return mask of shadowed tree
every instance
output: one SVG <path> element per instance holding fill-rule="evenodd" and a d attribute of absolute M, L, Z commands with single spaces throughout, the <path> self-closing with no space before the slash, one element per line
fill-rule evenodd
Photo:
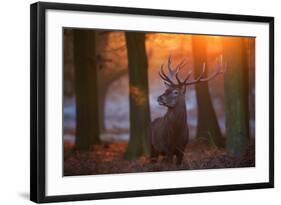
<path fill-rule="evenodd" d="M 91 145 L 99 142 L 99 134 L 98 111 L 98 98 L 97 83 L 96 54 L 95 48 L 96 42 L 96 35 L 94 31 L 86 30 L 74 30 L 74 54 L 75 76 L 75 83 L 76 105 L 76 137 L 75 148 L 79 150 L 83 150 L 88 149 Z"/>
<path fill-rule="evenodd" d="M 64 48 L 63 57 L 64 64 L 63 73 L 64 81 L 63 79 L 64 97 L 73 97 L 74 95 L 74 87 L 73 83 L 74 79 L 74 74 L 73 55 L 73 29 L 64 29 L 63 32 L 64 33 L 63 40 L 64 41 L 63 44 Z"/>
<path fill-rule="evenodd" d="M 225 79 L 224 83 L 225 91 L 225 109 L 226 131 L 226 145 L 228 153 L 235 156 L 238 156 L 244 152 L 248 142 L 249 138 L 249 122 L 248 91 L 248 74 L 247 57 L 244 40 L 242 38 L 232 37 L 223 37 L 223 47 L 224 57 L 227 63 L 227 69 L 225 73 Z"/>
<path fill-rule="evenodd" d="M 219 147 L 224 147 L 224 140 L 221 133 L 216 115 L 212 102 L 209 90 L 208 82 L 203 82 L 195 85 L 196 92 L 196 96 L 198 108 L 198 116 L 197 133 L 197 137 L 211 137 L 215 144 Z M 204 62 L 205 66 L 206 71 L 204 75 L 206 76 L 208 75 L 207 54 L 207 38 L 204 36 L 192 36 L 192 44 L 194 60 L 194 77 L 197 78 L 201 74 Z"/>
<path fill-rule="evenodd" d="M 130 115 L 130 138 L 127 149 L 125 155 L 126 159 L 133 159 L 139 156 L 149 154 L 149 149 L 147 135 L 147 131 L 150 120 L 150 114 L 148 92 L 148 66 L 146 53 L 145 46 L 145 34 L 136 32 L 126 32 L 126 40 L 128 57 L 129 75 L 129 83 Z"/>
<path fill-rule="evenodd" d="M 99 104 L 99 125 L 100 133 L 106 132 L 105 121 L 105 106 L 106 98 L 108 90 L 113 83 L 122 77 L 128 74 L 127 61 L 126 45 L 125 40 L 125 36 L 124 32 L 96 31 L 97 40 L 96 38 L 97 43 L 96 48 L 98 52 L 97 58 L 98 76 L 98 88 L 99 94 L 98 98 Z"/>

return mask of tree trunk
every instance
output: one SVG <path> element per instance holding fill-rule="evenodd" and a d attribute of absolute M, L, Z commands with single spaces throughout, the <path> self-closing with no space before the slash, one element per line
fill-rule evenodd
<path fill-rule="evenodd" d="M 130 111 L 130 138 L 128 146 L 125 155 L 126 159 L 133 159 L 139 156 L 149 154 L 149 149 L 147 137 L 147 133 L 148 127 L 150 120 L 150 113 L 148 91 L 148 67 L 145 46 L 145 34 L 141 33 L 133 32 L 127 32 L 126 35 L 126 40 L 128 57 L 129 73 L 129 89 Z"/>
<path fill-rule="evenodd" d="M 203 82 L 195 85 L 196 92 L 196 96 L 198 108 L 198 118 L 197 133 L 197 137 L 211 137 L 215 144 L 219 147 L 224 147 L 224 140 L 221 133 L 216 115 L 212 102 L 211 97 L 209 91 L 208 82 Z M 192 41 L 194 60 L 194 73 L 196 79 L 202 72 L 203 64 L 207 62 L 207 40 L 205 36 L 192 36 Z M 209 75 L 208 74 L 208 67 L 206 63 L 206 71 L 205 76 Z"/>
<path fill-rule="evenodd" d="M 226 130 L 226 140 L 227 150 L 230 155 L 238 156 L 243 153 L 247 145 L 249 138 L 249 125 L 248 84 L 248 70 L 246 54 L 245 45 L 242 38 L 232 37 L 223 37 L 223 42 L 224 58 L 227 62 L 227 66 L 225 74 L 225 108 Z"/>
<path fill-rule="evenodd" d="M 74 53 L 75 75 L 75 83 L 76 105 L 76 140 L 75 145 L 76 149 L 81 150 L 88 149 L 91 145 L 99 142 L 99 133 L 98 110 L 98 102 L 97 79 L 97 72 L 95 58 L 95 32 L 86 30 L 74 30 Z"/>

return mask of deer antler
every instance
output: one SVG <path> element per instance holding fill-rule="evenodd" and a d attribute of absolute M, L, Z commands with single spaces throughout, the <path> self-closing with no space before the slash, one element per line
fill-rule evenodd
<path fill-rule="evenodd" d="M 204 61 L 203 66 L 203 70 L 199 76 L 198 75 L 197 79 L 190 81 L 185 80 L 182 84 L 187 86 L 188 85 L 196 84 L 202 82 L 206 82 L 213 79 L 220 74 L 224 73 L 225 71 L 220 68 L 222 68 L 222 56 L 220 56 L 220 60 L 221 62 L 219 63 L 217 63 L 217 68 L 215 72 L 211 75 L 205 78 L 203 78 L 203 76 L 205 72 L 206 68 L 204 67 L 206 67 L 206 63 Z M 218 57 L 217 60 L 215 61 L 218 61 Z"/>
<path fill-rule="evenodd" d="M 160 70 L 159 75 L 164 82 L 165 84 L 170 85 L 176 85 L 172 82 L 173 81 L 169 79 L 169 78 L 165 73 L 163 69 L 163 65 L 164 66 L 162 63 Z"/>
<path fill-rule="evenodd" d="M 165 84 L 170 85 L 176 85 L 172 80 L 176 75 L 177 81 L 178 79 L 177 74 L 178 76 L 179 71 L 185 64 L 185 60 L 184 60 L 174 68 L 173 68 L 171 64 L 172 64 L 171 61 L 171 56 L 169 56 L 168 63 L 168 69 L 169 73 L 168 75 L 166 74 L 165 73 L 163 69 L 164 65 L 162 63 L 161 68 L 159 74 L 161 78 L 164 82 Z"/>
<path fill-rule="evenodd" d="M 185 60 L 182 60 L 174 69 L 171 64 L 172 64 L 171 61 L 171 56 L 169 56 L 168 63 L 169 76 L 172 80 L 179 71 L 185 64 Z"/>
<path fill-rule="evenodd" d="M 206 70 L 206 64 L 204 61 L 202 71 L 199 76 L 195 79 L 190 81 L 188 81 L 191 76 L 193 71 L 191 71 L 187 74 L 186 78 L 182 81 L 180 79 L 178 75 L 180 70 L 185 64 L 185 60 L 181 61 L 182 62 L 175 67 L 177 68 L 172 68 L 171 61 L 171 56 L 169 57 L 168 62 L 168 68 L 169 72 L 168 76 L 167 73 L 166 75 L 163 69 L 164 65 L 162 63 L 159 74 L 164 83 L 169 86 L 176 85 L 182 86 L 183 85 L 187 86 L 188 85 L 196 84 L 202 82 L 206 82 L 213 79 L 220 74 L 224 73 L 225 71 L 226 70 L 222 70 L 223 63 L 223 59 L 221 54 L 219 61 L 217 57 L 216 61 L 217 63 L 217 67 L 216 72 L 215 72 L 211 75 L 205 78 L 203 78 L 204 74 Z M 177 84 L 176 84 L 171 80 L 175 77 L 177 81 Z M 226 62 L 224 66 L 226 67 Z M 217 62 L 220 61 L 219 63 Z"/>

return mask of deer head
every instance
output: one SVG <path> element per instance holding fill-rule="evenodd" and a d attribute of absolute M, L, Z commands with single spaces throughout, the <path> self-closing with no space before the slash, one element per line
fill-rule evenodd
<path fill-rule="evenodd" d="M 203 62 L 203 66 L 201 74 L 195 79 L 191 80 L 188 79 L 192 76 L 192 71 L 190 71 L 187 75 L 184 80 L 180 80 L 179 76 L 179 71 L 183 68 L 185 64 L 184 60 L 174 68 L 172 66 L 171 59 L 171 55 L 168 60 L 168 66 L 169 74 L 167 75 L 164 71 L 164 66 L 162 63 L 159 74 L 160 77 L 163 81 L 167 88 L 163 94 L 158 97 L 158 101 L 160 105 L 163 105 L 169 108 L 173 108 L 177 105 L 179 101 L 185 100 L 185 96 L 186 88 L 189 85 L 197 84 L 198 83 L 210 81 L 220 74 L 224 72 L 221 68 L 222 62 L 222 57 L 220 58 L 220 62 L 221 63 L 217 63 L 217 68 L 215 72 L 209 76 L 205 78 L 203 78 L 205 72 L 205 68 L 206 64 L 204 63 Z M 176 83 L 172 80 L 175 78 L 177 82 Z M 218 62 L 218 58 L 217 61 Z"/>

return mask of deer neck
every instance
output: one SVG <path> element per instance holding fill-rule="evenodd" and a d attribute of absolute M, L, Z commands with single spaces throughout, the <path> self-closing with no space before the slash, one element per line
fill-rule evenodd
<path fill-rule="evenodd" d="M 175 107 L 171 108 L 168 108 L 167 112 L 165 116 L 165 117 L 170 123 L 172 122 L 176 127 L 187 124 L 186 123 L 187 116 L 185 100 L 185 96 L 182 96 L 178 101 Z"/>

